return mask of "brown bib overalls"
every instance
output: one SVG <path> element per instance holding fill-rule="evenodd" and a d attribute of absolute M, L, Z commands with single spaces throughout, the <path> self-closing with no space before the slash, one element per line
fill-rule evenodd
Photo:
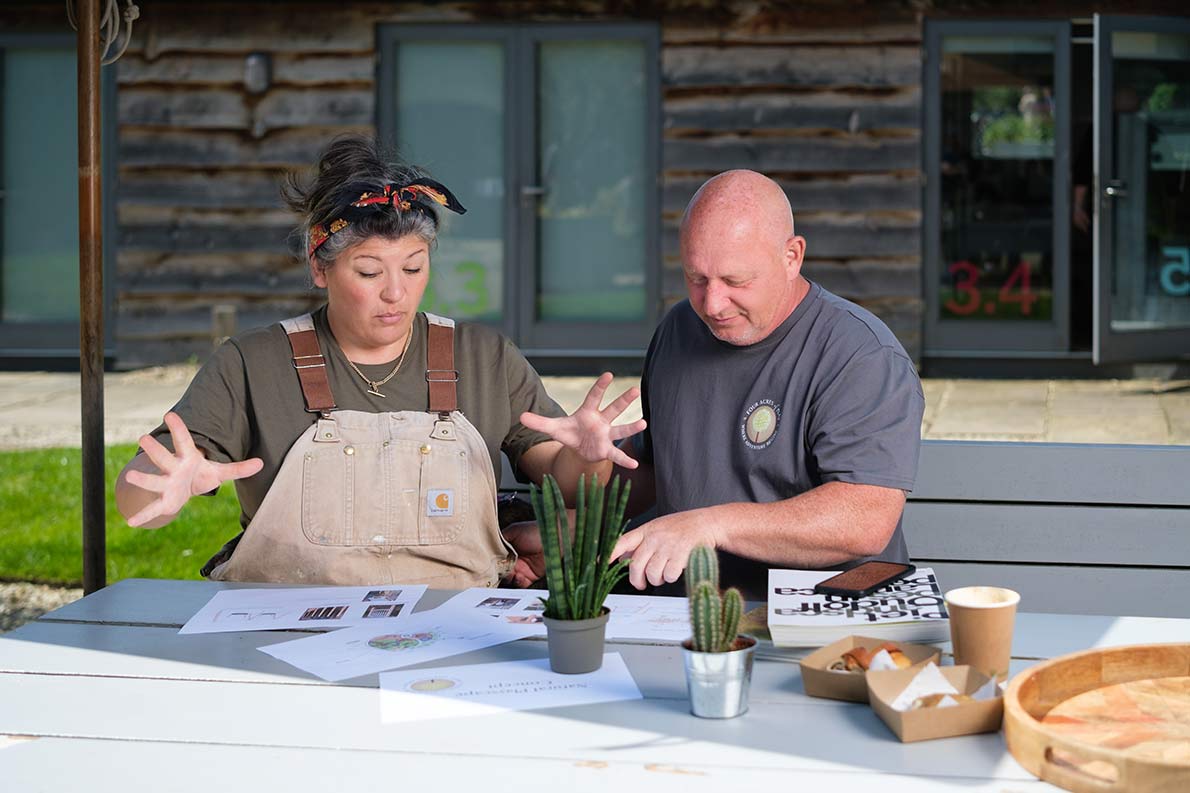
<path fill-rule="evenodd" d="M 429 411 L 368 412 L 336 410 L 310 314 L 284 321 L 308 411 L 319 413 L 319 419 L 295 440 L 264 500 L 229 557 L 210 571 L 213 580 L 345 585 L 423 583 L 436 588 L 493 587 L 510 568 L 516 556 L 499 529 L 496 509 L 497 487 L 486 445 L 476 428 L 457 409 L 457 374 L 453 361 L 454 321 L 429 314 L 426 377 L 430 394 Z"/>

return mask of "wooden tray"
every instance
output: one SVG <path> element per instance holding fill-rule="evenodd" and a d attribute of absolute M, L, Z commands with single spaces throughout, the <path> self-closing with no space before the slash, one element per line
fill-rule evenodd
<path fill-rule="evenodd" d="M 1076 793 L 1119 791 L 1146 793 L 1190 791 L 1190 644 L 1153 644 L 1084 651 L 1046 661 L 1014 677 L 1005 694 L 1004 728 L 1009 751 L 1025 768 L 1042 779 Z"/>

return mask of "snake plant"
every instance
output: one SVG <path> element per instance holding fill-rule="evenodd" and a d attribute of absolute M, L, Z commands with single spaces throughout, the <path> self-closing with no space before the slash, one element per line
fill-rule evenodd
<path fill-rule="evenodd" d="M 739 590 L 733 587 L 720 597 L 719 588 L 718 557 L 713 549 L 702 544 L 694 548 L 689 556 L 685 573 L 693 636 L 691 642 L 693 651 L 718 653 L 730 651 L 736 638 L 743 607 L 743 600 Z"/>
<path fill-rule="evenodd" d="M 625 558 L 609 564 L 609 557 L 626 523 L 623 518 L 632 484 L 626 481 L 622 488 L 619 476 L 614 477 L 605 498 L 605 487 L 595 475 L 588 484 L 585 476 L 579 476 L 574 533 L 570 532 L 564 500 L 556 480 L 547 474 L 540 489 L 533 487 L 530 494 L 543 546 L 549 597 L 544 600 L 546 616 L 553 619 L 580 620 L 599 617 L 604 601 L 612 588 L 627 575 L 628 562 Z"/>

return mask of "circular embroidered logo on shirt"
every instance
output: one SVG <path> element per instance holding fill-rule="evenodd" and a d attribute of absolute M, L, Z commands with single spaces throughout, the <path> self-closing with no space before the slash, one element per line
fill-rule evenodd
<path fill-rule="evenodd" d="M 770 445 L 778 429 L 780 418 L 780 406 L 771 400 L 765 399 L 752 404 L 744 413 L 744 419 L 741 425 L 741 434 L 743 442 L 748 448 L 756 450 L 763 449 Z"/>

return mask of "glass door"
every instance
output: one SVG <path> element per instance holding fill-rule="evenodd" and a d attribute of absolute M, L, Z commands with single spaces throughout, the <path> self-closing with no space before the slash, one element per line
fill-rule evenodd
<path fill-rule="evenodd" d="M 659 130 L 654 31 L 646 28 L 601 26 L 587 28 L 546 26 L 528 29 L 531 44 L 522 51 L 527 70 L 536 76 L 531 105 L 524 110 L 535 121 L 527 136 L 522 187 L 523 235 L 537 265 L 523 274 L 520 337 L 524 345 L 543 354 L 563 354 L 566 348 L 588 348 L 594 353 L 615 355 L 634 348 L 643 349 L 652 330 L 657 274 L 657 141 Z"/>
<path fill-rule="evenodd" d="M 1070 26 L 1067 22 L 972 22 L 946 21 L 928 23 L 925 82 L 926 142 L 925 239 L 926 265 L 926 355 L 1009 356 L 1014 354 L 1065 353 L 1069 346 L 1069 232 L 1068 221 L 1070 92 L 1069 88 Z"/>
<path fill-rule="evenodd" d="M 506 114 L 510 36 L 493 31 L 481 37 L 451 35 L 453 29 L 439 29 L 428 35 L 402 40 L 391 50 L 391 67 L 384 72 L 384 93 L 395 97 L 388 125 L 398 152 L 408 161 L 427 169 L 433 177 L 451 189 L 469 211 L 463 216 L 439 212 L 442 225 L 421 309 L 457 319 L 492 323 L 511 335 L 513 330 L 505 309 L 505 295 L 508 207 L 505 186 L 509 120 Z"/>
<path fill-rule="evenodd" d="M 464 217 L 446 216 L 422 308 L 451 317 L 496 324 L 528 354 L 543 357 L 640 357 L 656 321 L 660 268 L 658 251 L 659 47 L 655 25 L 391 26 L 381 30 L 380 132 L 408 161 L 424 166 L 457 194 L 469 211 Z"/>
<path fill-rule="evenodd" d="M 1097 16 L 1095 20 L 1095 224 L 1095 305 L 1093 354 L 1096 362 L 1159 360 L 1190 356 L 1190 19 Z"/>

